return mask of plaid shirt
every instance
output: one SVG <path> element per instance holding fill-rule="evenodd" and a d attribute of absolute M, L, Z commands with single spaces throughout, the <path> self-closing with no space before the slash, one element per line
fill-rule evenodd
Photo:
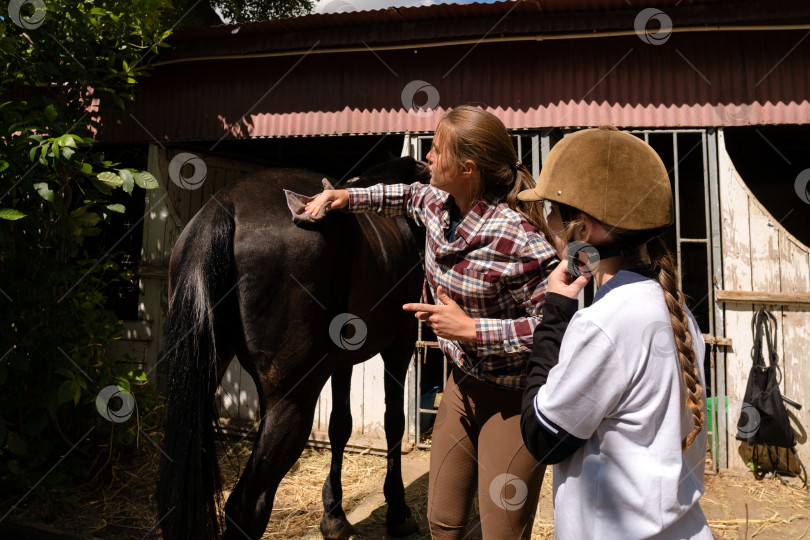
<path fill-rule="evenodd" d="M 428 185 L 417 184 L 375 185 L 368 188 L 350 188 L 348 210 L 356 212 L 372 212 L 386 216 L 407 215 L 427 230 L 425 262 L 427 280 L 434 297 L 437 286 L 442 286 L 450 297 L 475 321 L 477 339 L 476 343 L 451 341 L 438 337 L 440 348 L 461 370 L 479 379 L 507 388 L 524 389 L 526 380 L 526 363 L 532 350 L 534 329 L 542 320 L 541 310 L 547 287 L 547 266 L 557 255 L 544 236 L 520 214 L 504 203 L 493 205 L 482 200 L 466 215 L 456 229 L 455 241 L 449 243 L 445 234 L 450 225 L 450 204 L 448 194 Z"/>

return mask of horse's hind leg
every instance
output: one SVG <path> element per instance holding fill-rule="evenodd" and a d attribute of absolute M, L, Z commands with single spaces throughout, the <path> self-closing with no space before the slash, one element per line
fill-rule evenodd
<path fill-rule="evenodd" d="M 388 451 L 387 458 L 387 471 L 383 490 L 388 507 L 386 517 L 386 525 L 389 534 L 393 536 L 405 536 L 418 532 L 418 527 L 405 500 L 404 486 L 401 471 L 401 446 L 405 428 L 404 407 L 405 378 L 413 349 L 414 339 L 401 339 L 382 353 L 386 368 L 384 377 L 385 407 L 384 424 Z M 406 332 L 410 338 L 410 332 Z"/>
<path fill-rule="evenodd" d="M 330 415 L 328 432 L 331 448 L 331 460 L 330 471 L 323 487 L 323 495 L 324 513 L 320 525 L 320 530 L 324 538 L 331 540 L 340 540 L 348 538 L 352 532 L 352 526 L 348 521 L 342 506 L 342 483 L 341 479 L 344 451 L 346 445 L 349 439 L 352 427 L 352 420 L 350 406 L 350 390 L 352 367 L 337 369 L 332 375 L 331 383 L 332 391 L 332 410 Z"/>
<path fill-rule="evenodd" d="M 263 416 L 251 455 L 239 481 L 227 501 L 224 518 L 226 527 L 224 540 L 260 539 L 265 531 L 271 514 L 276 490 L 281 480 L 301 455 L 311 430 L 317 394 L 313 397 L 300 395 L 264 400 L 262 410 Z"/>

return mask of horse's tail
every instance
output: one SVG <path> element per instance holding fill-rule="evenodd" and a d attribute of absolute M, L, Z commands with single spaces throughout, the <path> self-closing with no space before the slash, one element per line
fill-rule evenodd
<path fill-rule="evenodd" d="M 172 278 L 173 292 L 167 316 L 164 352 L 160 359 L 169 362 L 167 392 L 168 402 L 162 458 L 156 497 L 163 537 L 168 540 L 187 539 L 203 540 L 219 538 L 223 525 L 218 513 L 221 500 L 221 481 L 214 437 L 214 425 L 218 420 L 215 403 L 215 391 L 218 384 L 216 330 L 223 322 L 215 320 L 215 313 L 223 308 L 217 305 L 234 290 L 236 284 L 233 251 L 234 226 L 232 201 L 225 194 L 217 196 L 219 204 L 209 204 L 203 207 L 188 228 L 181 252 L 172 255 L 179 256 Z"/>

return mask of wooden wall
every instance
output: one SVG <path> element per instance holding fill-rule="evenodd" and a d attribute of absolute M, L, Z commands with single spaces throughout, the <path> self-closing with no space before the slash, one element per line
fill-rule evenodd
<path fill-rule="evenodd" d="M 784 229 L 774 217 L 753 196 L 736 170 L 726 150 L 723 132 L 719 129 L 718 150 L 722 236 L 724 290 L 767 292 L 810 292 L 810 250 Z M 810 425 L 810 307 L 791 307 L 771 304 L 766 306 L 778 320 L 777 348 L 784 376 L 780 389 L 783 394 L 805 406 L 801 411 L 787 407 L 797 435 L 799 455 L 805 463 L 810 464 L 810 445 L 807 441 L 807 431 Z M 732 339 L 733 345 L 726 353 L 726 376 L 729 407 L 728 418 L 729 468 L 745 469 L 750 448 L 735 439 L 737 423 L 748 378 L 753 342 L 751 323 L 753 314 L 762 304 L 724 303 L 725 336 Z M 794 211 L 809 212 L 810 207 L 796 196 Z"/>

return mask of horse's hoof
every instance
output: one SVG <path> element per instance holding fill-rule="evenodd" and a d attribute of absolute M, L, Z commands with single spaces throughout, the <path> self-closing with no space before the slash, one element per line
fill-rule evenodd
<path fill-rule="evenodd" d="M 393 528 L 389 527 L 387 529 L 389 536 L 396 537 L 403 537 L 411 535 L 419 532 L 419 527 L 415 519 L 410 515 L 405 521 L 398 526 Z"/>
<path fill-rule="evenodd" d="M 324 539 L 329 540 L 347 540 L 354 532 L 352 525 L 345 519 L 341 520 L 334 518 L 323 517 L 320 523 L 320 530 Z"/>

